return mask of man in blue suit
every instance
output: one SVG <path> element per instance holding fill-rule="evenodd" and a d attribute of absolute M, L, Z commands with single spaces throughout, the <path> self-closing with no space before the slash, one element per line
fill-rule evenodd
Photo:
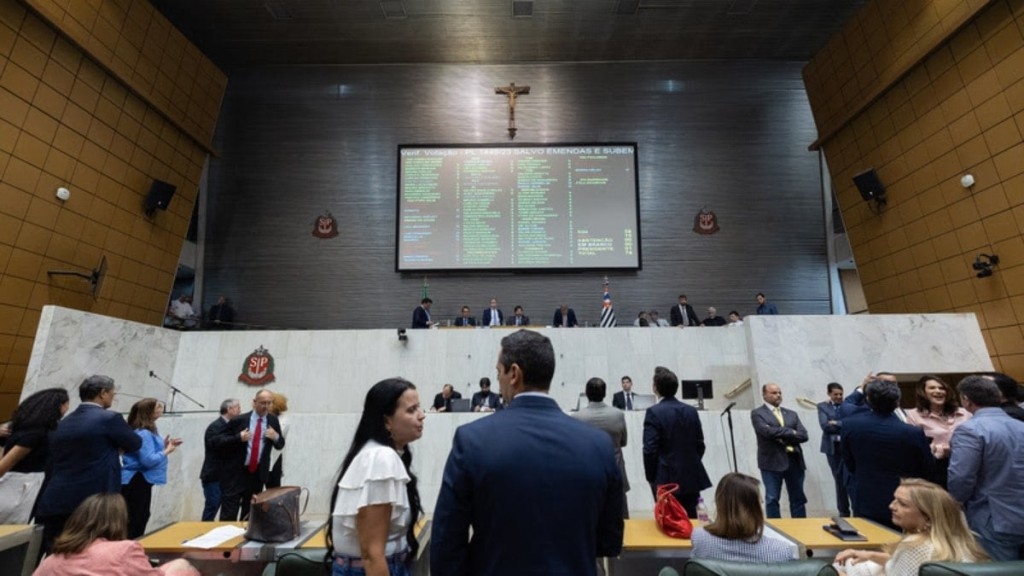
<path fill-rule="evenodd" d="M 867 518 L 895 529 L 889 507 L 901 478 L 912 477 L 928 479 L 932 474 L 934 463 L 929 440 L 920 428 L 901 422 L 894 412 L 899 405 L 900 389 L 894 381 L 876 379 L 868 382 L 865 388 L 865 399 L 870 410 L 843 419 L 840 442 L 844 463 L 851 477 L 851 495 L 854 516 Z"/>
<path fill-rule="evenodd" d="M 554 313 L 552 323 L 552 327 L 578 327 L 578 322 L 574 310 L 564 303 Z"/>
<path fill-rule="evenodd" d="M 421 305 L 414 309 L 412 323 L 412 329 L 426 329 L 431 327 L 435 323 L 431 322 L 430 312 L 429 312 L 432 302 L 430 298 L 424 297 L 421 301 Z"/>
<path fill-rule="evenodd" d="M 38 499 L 35 513 L 37 522 L 43 525 L 43 551 L 49 552 L 53 540 L 62 531 L 67 520 L 81 502 L 95 493 L 121 493 L 121 453 L 138 451 L 143 441 L 118 413 L 109 410 L 116 394 L 114 380 L 108 376 L 94 375 L 85 379 L 79 386 L 80 406 L 59 422 L 49 441 L 51 468 L 47 482 Z"/>
<path fill-rule="evenodd" d="M 840 411 L 843 401 L 844 388 L 839 383 L 833 382 L 827 385 L 827 394 L 830 400 L 817 404 L 818 423 L 823 432 L 820 447 L 821 453 L 825 454 L 835 483 L 837 504 L 839 515 L 843 517 L 850 517 L 849 499 L 846 488 L 846 474 L 842 467 L 842 458 L 840 446 L 840 433 L 842 426 Z"/>
<path fill-rule="evenodd" d="M 508 408 L 458 428 L 454 436 L 434 514 L 431 539 L 431 573 L 452 576 L 519 576 L 526 574 L 596 576 L 598 557 L 617 556 L 621 550 L 623 533 L 623 500 L 622 479 L 608 434 L 568 417 L 548 394 L 555 367 L 555 356 L 550 340 L 537 332 L 519 330 L 502 339 L 497 364 L 498 385 Z"/>
<path fill-rule="evenodd" d="M 481 326 L 502 326 L 504 322 L 504 316 L 502 311 L 497 306 L 497 302 L 495 298 L 491 298 L 489 307 L 483 311 L 482 322 Z"/>
<path fill-rule="evenodd" d="M 751 411 L 751 419 L 757 439 L 757 459 L 765 489 L 765 509 L 767 518 L 781 518 L 779 499 L 784 482 L 789 500 L 791 518 L 806 518 L 806 496 L 803 488 L 806 468 L 800 444 L 808 441 L 808 434 L 795 411 L 781 407 L 782 395 L 781 389 L 777 384 L 769 383 L 762 386 L 763 405 Z"/>
<path fill-rule="evenodd" d="M 643 447 L 645 476 L 655 493 L 658 485 L 672 483 L 678 484 L 679 488 L 673 495 L 693 519 L 697 516 L 697 504 L 701 491 L 712 484 L 702 463 L 705 446 L 702 426 L 696 409 L 675 397 L 679 387 L 679 380 L 671 370 L 660 366 L 655 369 L 653 384 L 655 393 L 660 399 L 658 403 L 646 410 L 644 422 Z"/>

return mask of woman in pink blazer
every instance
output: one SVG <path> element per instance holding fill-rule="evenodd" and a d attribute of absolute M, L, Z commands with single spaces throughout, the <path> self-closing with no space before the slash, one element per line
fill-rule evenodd
<path fill-rule="evenodd" d="M 70 574 L 94 576 L 200 576 L 199 572 L 184 559 L 178 559 L 153 569 L 141 544 L 132 540 L 127 540 L 127 507 L 121 494 L 101 493 L 89 497 L 78 507 L 68 520 L 63 531 L 54 542 L 51 553 L 34 572 L 34 576 L 58 576 Z"/>

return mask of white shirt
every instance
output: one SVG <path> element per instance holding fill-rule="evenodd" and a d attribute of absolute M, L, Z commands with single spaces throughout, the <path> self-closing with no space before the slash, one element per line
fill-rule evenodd
<path fill-rule="evenodd" d="M 406 534 L 411 518 L 411 513 L 406 486 L 410 478 L 399 455 L 395 449 L 370 440 L 355 457 L 339 483 L 338 495 L 332 513 L 334 554 L 359 558 L 361 554 L 356 527 L 356 519 L 359 509 L 376 504 L 390 504 L 392 508 L 385 553 L 389 556 L 407 550 Z"/>

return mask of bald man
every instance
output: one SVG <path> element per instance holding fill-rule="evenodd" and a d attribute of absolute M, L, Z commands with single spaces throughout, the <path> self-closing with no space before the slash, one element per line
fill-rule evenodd
<path fill-rule="evenodd" d="M 220 516 L 220 521 L 233 521 L 239 519 L 238 514 L 241 510 L 241 519 L 247 519 L 252 496 L 262 491 L 270 471 L 270 454 L 272 448 L 283 449 L 285 441 L 278 418 L 269 412 L 273 399 L 273 393 L 263 388 L 256 393 L 252 403 L 253 409 L 232 419 L 221 434 L 231 442 L 229 463 L 225 465 L 223 481 L 224 482 Z"/>

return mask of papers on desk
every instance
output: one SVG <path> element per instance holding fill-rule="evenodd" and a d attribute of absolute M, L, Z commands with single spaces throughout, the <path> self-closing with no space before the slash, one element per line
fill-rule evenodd
<path fill-rule="evenodd" d="M 183 547 L 197 548 L 209 550 L 237 537 L 242 536 L 246 532 L 245 528 L 237 526 L 223 526 L 215 528 L 200 536 L 183 542 Z"/>

